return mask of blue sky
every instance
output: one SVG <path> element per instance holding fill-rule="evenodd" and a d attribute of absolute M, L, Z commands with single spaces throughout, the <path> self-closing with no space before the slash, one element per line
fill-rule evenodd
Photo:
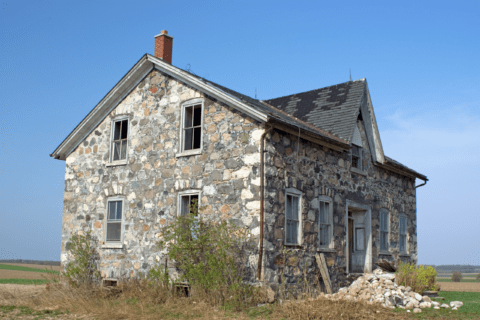
<path fill-rule="evenodd" d="M 145 53 L 153 54 L 154 36 L 165 28 L 174 37 L 173 65 L 185 69 L 188 65 L 196 74 L 245 94 L 265 99 L 311 90 L 348 81 L 350 68 L 353 79 L 367 78 L 385 154 L 427 176 L 430 182 L 417 189 L 418 264 L 480 264 L 479 232 L 480 228 L 480 141 L 480 64 L 479 59 L 480 1 L 470 1 L 268 1 L 2 1 L 0 18 L 0 259 L 24 259 L 59 260 L 65 164 L 48 156 L 100 100 Z"/>

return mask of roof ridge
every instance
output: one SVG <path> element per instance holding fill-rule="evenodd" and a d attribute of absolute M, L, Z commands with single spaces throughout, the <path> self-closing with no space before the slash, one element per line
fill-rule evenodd
<path fill-rule="evenodd" d="M 269 101 L 287 97 L 297 95 L 311 92 L 327 88 L 332 87 L 346 83 L 351 82 L 355 82 L 364 81 L 367 79 L 363 78 L 361 79 L 348 81 L 340 83 L 333 85 L 328 86 L 314 89 L 297 93 L 292 94 L 278 97 L 270 99 L 262 100 L 260 101 Z"/>

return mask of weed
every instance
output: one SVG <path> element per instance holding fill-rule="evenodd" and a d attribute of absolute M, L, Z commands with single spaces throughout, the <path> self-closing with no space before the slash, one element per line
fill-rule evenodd
<path fill-rule="evenodd" d="M 77 285 L 88 284 L 99 281 L 100 277 L 95 261 L 98 255 L 96 251 L 97 244 L 91 234 L 91 230 L 84 229 L 76 234 L 72 235 L 68 243 L 68 249 L 73 256 L 73 258 L 67 265 L 64 275 L 68 280 L 71 285 Z"/>

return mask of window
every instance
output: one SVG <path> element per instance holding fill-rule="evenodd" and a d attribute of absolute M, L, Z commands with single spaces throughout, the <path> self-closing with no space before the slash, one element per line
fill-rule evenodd
<path fill-rule="evenodd" d="M 108 201 L 107 223 L 106 228 L 106 242 L 114 242 L 121 243 L 122 237 L 122 233 L 123 201 L 119 199 L 120 200 L 112 200 Z"/>
<path fill-rule="evenodd" d="M 331 198 L 326 196 L 320 196 L 319 199 L 319 246 L 325 248 L 332 248 L 333 244 L 333 232 L 332 228 L 333 212 L 333 208 Z"/>
<path fill-rule="evenodd" d="M 115 161 L 126 160 L 127 156 L 128 134 L 128 119 L 123 119 L 119 120 L 113 121 L 112 136 L 112 148 L 111 146 L 112 154 L 111 161 Z"/>
<path fill-rule="evenodd" d="M 355 145 L 352 145 L 352 150 L 351 148 L 352 156 L 352 167 L 362 170 L 361 161 L 362 163 L 361 154 L 361 150 L 362 148 Z"/>
<path fill-rule="evenodd" d="M 285 244 L 290 245 L 301 245 L 301 192 L 292 188 L 288 188 L 286 194 L 286 206 L 285 229 Z"/>
<path fill-rule="evenodd" d="M 351 167 L 357 169 L 362 170 L 362 145 L 363 147 L 360 131 L 358 127 L 358 125 L 356 125 L 354 129 L 353 137 L 352 138 L 352 142 L 351 155 L 352 159 L 351 163 L 352 163 Z"/>
<path fill-rule="evenodd" d="M 405 215 L 400 215 L 400 220 L 399 218 L 400 226 L 399 224 L 400 242 L 400 252 L 402 253 L 406 253 L 407 251 L 407 220 Z"/>
<path fill-rule="evenodd" d="M 199 198 L 199 194 L 188 194 L 186 195 L 181 195 L 180 202 L 180 215 L 186 215 L 191 212 L 191 207 L 195 202 L 197 205 L 197 210 L 199 206 L 198 200 Z"/>
<path fill-rule="evenodd" d="M 183 116 L 181 132 L 182 138 L 182 152 L 193 150 L 201 150 L 202 146 L 202 125 L 203 104 L 201 100 L 200 101 L 196 100 L 196 101 L 189 104 L 184 105 L 182 109 L 182 116 Z"/>
<path fill-rule="evenodd" d="M 389 226 L 389 213 L 386 209 L 381 209 L 380 212 L 380 250 L 383 251 L 388 251 L 388 246 Z"/>

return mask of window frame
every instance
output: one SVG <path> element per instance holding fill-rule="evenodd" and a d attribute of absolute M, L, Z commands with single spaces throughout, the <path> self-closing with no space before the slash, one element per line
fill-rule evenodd
<path fill-rule="evenodd" d="M 351 167 L 359 170 L 363 170 L 363 164 L 362 166 L 363 161 L 362 152 L 362 146 L 359 146 L 355 144 L 352 144 L 352 147 L 350 151 L 351 165 Z M 357 167 L 353 166 L 353 159 L 354 157 L 358 158 Z M 354 155 L 353 153 L 353 149 L 355 146 L 358 150 L 358 156 Z"/>
<path fill-rule="evenodd" d="M 111 124 L 110 144 L 109 149 L 110 154 L 109 159 L 109 164 L 112 165 L 118 165 L 127 164 L 128 160 L 129 143 L 130 127 L 130 122 L 131 122 L 128 116 L 126 115 L 121 115 L 112 119 Z M 117 122 L 124 121 L 127 120 L 127 136 L 126 140 L 127 142 L 126 151 L 126 155 L 125 159 L 115 160 L 113 160 L 114 154 L 114 137 L 115 123 Z"/>
<path fill-rule="evenodd" d="M 379 220 L 380 226 L 379 230 L 380 236 L 380 252 L 384 252 L 389 253 L 390 243 L 389 245 L 390 229 L 390 212 L 386 209 L 382 208 L 379 212 Z M 382 245 L 382 234 L 386 234 L 386 247 L 385 249 Z M 384 227 L 386 223 L 386 231 Z M 383 216 L 384 218 L 381 217 Z"/>
<path fill-rule="evenodd" d="M 321 249 L 333 249 L 334 247 L 333 234 L 333 203 L 332 198 L 324 195 L 320 195 L 318 198 L 319 204 L 319 208 L 318 229 L 318 247 Z M 321 219 L 320 220 L 321 208 L 322 202 L 327 203 L 329 203 L 329 206 L 327 214 L 327 224 L 329 225 L 328 232 L 329 241 L 328 245 L 321 245 L 320 243 L 321 239 L 320 235 Z"/>
<path fill-rule="evenodd" d="M 403 213 L 399 215 L 399 250 L 400 254 L 408 254 L 408 234 L 407 229 L 408 221 L 407 216 Z M 403 234 L 401 233 L 402 227 L 401 229 L 402 219 L 404 219 L 405 223 L 404 233 Z M 402 235 L 404 236 L 404 240 L 405 242 L 403 250 L 402 249 Z"/>
<path fill-rule="evenodd" d="M 106 206 L 106 210 L 104 226 L 104 243 L 103 248 L 122 248 L 125 236 L 125 220 L 126 208 L 125 206 L 126 202 L 124 197 L 116 196 L 114 197 L 110 197 L 107 199 Z M 121 229 L 120 227 L 121 232 L 120 239 L 119 241 L 108 241 L 107 238 L 107 233 L 109 217 L 108 218 L 109 203 L 111 202 L 115 202 L 118 201 L 122 202 L 122 217 L 120 222 L 121 224 Z"/>
<path fill-rule="evenodd" d="M 185 196 L 198 195 L 198 208 L 202 207 L 201 206 L 201 190 L 197 189 L 189 189 L 187 190 L 180 191 L 178 192 L 177 203 L 177 217 L 180 217 L 182 214 L 182 197 Z"/>
<path fill-rule="evenodd" d="M 179 144 L 179 151 L 176 155 L 176 157 L 194 155 L 201 154 L 203 153 L 204 135 L 204 116 L 205 112 L 204 103 L 204 98 L 196 98 L 182 103 L 181 108 L 180 126 L 179 139 L 180 139 Z M 200 130 L 201 134 L 200 141 L 200 148 L 196 149 L 185 150 L 185 137 L 184 133 L 185 111 L 186 108 L 195 106 L 200 104 L 201 108 L 201 113 Z"/>
<path fill-rule="evenodd" d="M 285 208 L 284 231 L 284 244 L 288 246 L 302 246 L 303 240 L 303 230 L 302 226 L 303 222 L 302 211 L 302 198 L 303 200 L 302 192 L 294 188 L 287 188 L 285 191 Z M 298 222 L 297 239 L 297 243 L 291 243 L 287 242 L 287 203 L 288 196 L 298 197 Z"/>

